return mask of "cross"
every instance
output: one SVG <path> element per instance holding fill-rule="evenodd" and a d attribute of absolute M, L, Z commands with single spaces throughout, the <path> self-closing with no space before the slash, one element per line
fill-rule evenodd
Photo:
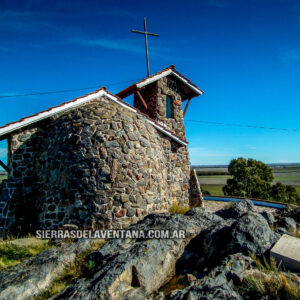
<path fill-rule="evenodd" d="M 146 22 L 146 18 L 144 16 L 144 31 L 132 30 L 131 31 L 131 32 L 143 34 L 145 35 L 145 39 L 146 55 L 147 71 L 148 78 L 150 74 L 149 67 L 149 63 L 148 46 L 148 41 L 147 37 L 148 35 L 155 36 L 159 37 L 159 35 L 154 33 L 151 33 L 147 32 Z"/>

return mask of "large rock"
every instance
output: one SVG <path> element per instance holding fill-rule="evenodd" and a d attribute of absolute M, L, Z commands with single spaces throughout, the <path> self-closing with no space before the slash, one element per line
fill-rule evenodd
<path fill-rule="evenodd" d="M 281 217 L 280 219 L 279 217 L 277 224 L 279 227 L 283 227 L 285 229 L 289 232 L 295 232 L 297 229 L 297 224 L 293 218 L 289 217 Z"/>
<path fill-rule="evenodd" d="M 184 252 L 178 261 L 176 265 L 177 272 L 182 273 L 189 272 L 198 271 L 206 267 L 209 267 L 224 258 L 228 253 L 231 240 L 231 226 L 235 221 L 232 219 L 225 220 L 218 216 L 214 214 L 214 222 L 193 239 L 191 241 L 186 247 Z M 202 217 L 206 216 L 198 213 L 202 210 L 196 208 L 186 213 L 188 214 L 197 213 Z"/>
<path fill-rule="evenodd" d="M 245 207 L 252 207 L 248 201 L 243 201 L 230 210 L 236 212 L 235 216 L 242 215 L 237 219 L 224 219 L 216 215 L 214 217 L 214 222 L 193 239 L 187 246 L 182 256 L 178 261 L 176 266 L 179 273 L 190 272 L 197 271 L 201 276 L 201 271 L 205 268 L 210 268 L 214 266 L 228 255 L 241 252 L 247 255 L 251 252 L 255 255 L 261 255 L 271 248 L 274 243 L 280 238 L 280 235 L 271 230 L 266 220 L 259 213 L 253 212 L 245 212 Z M 186 214 L 191 214 L 201 210 L 193 209 Z"/>
<path fill-rule="evenodd" d="M 36 296 L 44 290 L 49 287 L 51 283 L 56 277 L 62 273 L 66 266 L 73 262 L 76 258 L 78 253 L 86 250 L 90 244 L 90 240 L 83 240 L 72 244 L 67 244 L 61 247 L 48 249 L 35 256 L 28 259 L 13 267 L 0 272 L 0 300 L 19 300 L 32 299 L 32 297 Z"/>
<path fill-rule="evenodd" d="M 182 254 L 188 242 L 203 230 L 209 227 L 215 220 L 215 216 L 202 210 L 197 214 L 192 215 L 158 214 L 153 214 L 149 215 L 142 221 L 129 227 L 130 230 L 151 230 L 155 229 L 160 230 L 186 230 L 186 237 L 182 239 L 118 239 L 112 240 L 106 244 L 98 251 L 91 254 L 89 258 L 95 262 L 95 267 L 89 276 L 81 279 L 60 294 L 56 299 L 80 299 L 84 300 L 99 299 L 118 299 L 135 298 L 140 299 L 144 293 L 145 297 L 156 291 L 173 277 L 175 273 L 175 265 L 177 260 Z"/>
<path fill-rule="evenodd" d="M 275 222 L 275 218 L 273 214 L 267 211 L 263 211 L 262 213 L 261 211 L 261 214 L 266 220 L 271 227 L 272 224 L 273 226 Z"/>
<path fill-rule="evenodd" d="M 245 272 L 250 269 L 253 263 L 252 259 L 240 253 L 236 253 L 238 254 L 231 255 L 227 257 L 217 266 L 210 271 L 209 274 L 198 280 L 194 281 L 186 288 L 182 290 L 176 290 L 166 297 L 166 299 L 174 300 L 197 299 L 241 299 L 240 295 L 233 290 L 233 283 L 239 284 L 243 279 Z"/>
<path fill-rule="evenodd" d="M 269 226 L 265 218 L 258 213 L 253 213 L 251 212 L 241 217 L 232 227 L 232 248 L 234 252 L 241 252 L 247 255 L 250 251 L 254 255 L 261 255 L 271 248 L 274 243 L 280 238 L 280 235 L 272 231 Z"/>
<path fill-rule="evenodd" d="M 223 278 L 213 278 L 203 281 L 201 285 L 196 285 L 184 290 L 174 292 L 168 297 L 165 299 L 180 300 L 196 300 L 200 299 L 207 300 L 242 300 L 241 296 L 233 290 L 226 280 L 222 277 Z"/>
<path fill-rule="evenodd" d="M 251 200 L 245 199 L 237 203 L 232 205 L 231 207 L 227 209 L 223 209 L 215 213 L 218 215 L 224 218 L 230 218 L 237 219 L 244 215 L 245 214 L 251 212 L 255 212 L 255 207 Z"/>

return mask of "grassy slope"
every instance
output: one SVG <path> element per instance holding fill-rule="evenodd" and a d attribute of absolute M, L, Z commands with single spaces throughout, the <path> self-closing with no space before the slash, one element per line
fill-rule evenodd
<path fill-rule="evenodd" d="M 28 238 L 25 238 L 13 240 L 0 240 L 0 270 L 6 268 L 11 267 L 19 263 L 25 259 L 35 255 L 49 248 L 54 246 L 47 240 L 42 240 L 32 237 Z"/>

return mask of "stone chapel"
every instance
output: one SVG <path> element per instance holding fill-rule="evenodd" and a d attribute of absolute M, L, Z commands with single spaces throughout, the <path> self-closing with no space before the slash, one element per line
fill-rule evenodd
<path fill-rule="evenodd" d="M 103 88 L 91 93 L 0 127 L 0 140 L 6 139 L 8 144 L 8 160 L 6 165 L 2 162 L 9 175 L 0 186 L 0 232 L 29 232 L 38 229 L 57 229 L 66 224 L 72 224 L 85 228 L 123 228 L 152 212 L 166 211 L 170 205 L 176 203 L 183 205 L 199 205 L 201 201 L 201 193 L 195 174 L 191 171 L 184 124 L 184 117 L 191 99 L 202 94 L 202 90 L 181 74 L 172 66 L 165 69 L 132 85 L 115 95 Z M 122 100 L 132 94 L 134 98 L 134 107 Z M 183 104 L 187 100 L 184 112 Z"/>

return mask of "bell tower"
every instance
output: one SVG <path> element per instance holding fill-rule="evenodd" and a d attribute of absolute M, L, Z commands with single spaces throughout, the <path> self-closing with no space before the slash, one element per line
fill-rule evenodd
<path fill-rule="evenodd" d="M 204 92 L 194 85 L 182 75 L 176 71 L 173 65 L 168 68 L 149 77 L 133 85 L 121 92 L 117 94 L 119 97 L 124 98 L 133 93 L 134 95 L 134 107 L 136 108 L 177 135 L 181 138 L 185 139 L 184 115 L 191 99 L 196 96 L 200 95 Z M 183 111 L 183 102 L 188 100 L 185 111 Z"/>

